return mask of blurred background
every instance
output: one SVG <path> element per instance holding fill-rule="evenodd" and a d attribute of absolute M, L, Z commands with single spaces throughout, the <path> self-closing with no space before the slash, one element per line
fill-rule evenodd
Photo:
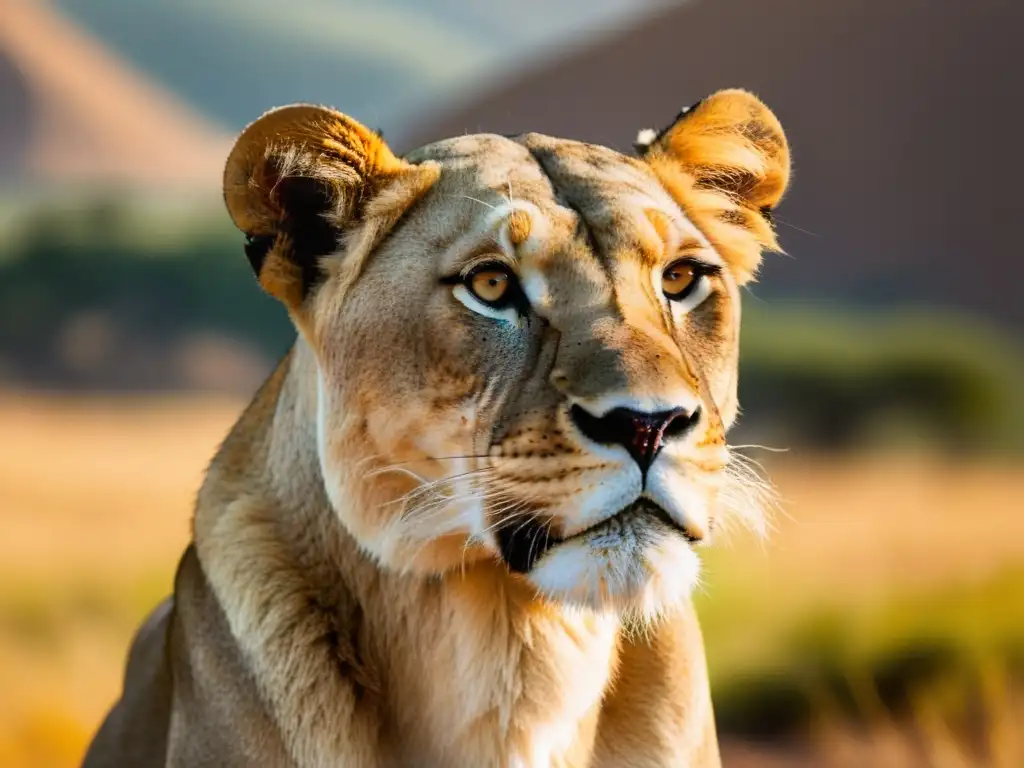
<path fill-rule="evenodd" d="M 1019 41 L 1024 5 L 991 0 L 519 0 L 515 5 L 454 0 L 1 0 L 0 5 L 0 766 L 73 766 L 119 689 L 126 646 L 137 623 L 170 588 L 173 569 L 189 535 L 190 506 L 207 462 L 237 414 L 294 336 L 282 310 L 259 291 L 220 200 L 219 174 L 233 135 L 268 107 L 301 100 L 328 103 L 379 129 L 397 151 L 465 132 L 537 130 L 629 149 L 637 129 L 665 125 L 680 109 L 720 87 L 754 90 L 779 114 L 795 156 L 794 187 L 777 214 L 786 256 L 771 257 L 745 297 L 741 395 L 745 413 L 733 439 L 777 484 L 783 503 L 767 543 L 736 533 L 710 551 L 700 601 L 726 766 L 1024 766 L 1024 300 L 1019 224 L 1024 168 L 1019 137 L 1024 118 Z"/>

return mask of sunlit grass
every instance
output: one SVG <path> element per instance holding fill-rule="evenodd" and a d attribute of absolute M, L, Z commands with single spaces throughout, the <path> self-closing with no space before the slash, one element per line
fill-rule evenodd
<path fill-rule="evenodd" d="M 777 465 L 773 472 L 791 503 L 770 544 L 741 539 L 707 554 L 708 583 L 697 599 L 705 632 L 717 711 L 724 739 L 760 743 L 758 754 L 783 754 L 781 765 L 850 766 L 957 766 L 995 768 L 1024 765 L 1024 743 L 1018 723 L 1024 723 L 1024 562 L 1018 543 L 1024 538 L 1024 493 L 1019 471 L 1010 464 L 1001 470 L 961 461 L 939 464 L 891 456 L 883 460 L 848 462 L 845 466 Z M 736 766 L 776 765 L 752 760 Z"/>
<path fill-rule="evenodd" d="M 769 468 L 788 504 L 769 543 L 739 535 L 704 554 L 708 566 L 699 600 L 724 740 L 755 740 L 755 758 L 781 750 L 783 765 L 1004 768 L 1023 765 L 1024 663 L 1024 480 L 1018 464 L 935 463 L 889 456 L 883 460 L 812 463 L 788 459 Z M 169 590 L 178 557 L 188 538 L 189 507 L 204 467 L 240 407 L 240 402 L 185 400 L 74 401 L 0 396 L 0 767 L 63 768 L 78 764 L 83 749 L 118 692 L 128 642 L 139 623 Z M 743 768 L 770 763 L 736 760 L 726 765 Z"/>
<path fill-rule="evenodd" d="M 707 633 L 715 699 L 724 732 L 752 738 L 803 737 L 816 729 L 827 733 L 843 728 L 871 728 L 880 723 L 897 722 L 922 737 L 941 725 L 952 732 L 981 728 L 989 719 L 1001 716 L 1003 700 L 1024 683 L 1024 571 L 1010 570 L 986 583 L 972 586 L 947 585 L 919 595 L 908 595 L 881 605 L 848 607 L 824 604 L 763 633 L 744 626 L 741 615 L 735 615 L 731 631 L 720 621 Z M 756 634 L 756 650 L 732 648 L 733 657 L 716 652 L 717 634 L 730 631 Z M 973 741 L 983 740 L 976 732 Z"/>

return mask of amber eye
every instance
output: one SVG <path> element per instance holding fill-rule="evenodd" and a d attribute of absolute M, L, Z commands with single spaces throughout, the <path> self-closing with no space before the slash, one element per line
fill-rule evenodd
<path fill-rule="evenodd" d="M 510 297 L 514 279 L 506 268 L 492 263 L 477 268 L 466 277 L 465 283 L 469 289 L 478 299 L 492 306 L 498 306 Z"/>
<path fill-rule="evenodd" d="M 695 287 L 702 275 L 698 267 L 694 262 L 687 260 L 681 260 L 672 264 L 664 271 L 662 280 L 663 290 L 668 299 L 682 299 Z"/>

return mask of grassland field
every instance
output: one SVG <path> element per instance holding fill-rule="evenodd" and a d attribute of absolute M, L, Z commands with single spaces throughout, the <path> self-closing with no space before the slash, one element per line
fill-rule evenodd
<path fill-rule="evenodd" d="M 726 738 L 727 765 L 1024 765 L 1024 747 L 1009 719 L 1023 713 L 1013 665 L 1024 660 L 1024 465 L 1009 459 L 970 460 L 883 453 L 870 458 L 829 459 L 792 453 L 759 455 L 784 499 L 768 541 L 738 532 L 707 552 L 704 581 L 699 596 L 713 678 L 725 711 L 742 723 L 748 680 L 797 679 L 836 673 L 854 679 L 867 662 L 938 641 L 981 660 L 971 670 L 997 670 L 979 685 L 1000 708 L 970 740 L 982 744 L 981 752 L 940 743 L 963 735 L 942 719 L 961 705 L 956 702 L 928 720 L 930 709 L 913 708 L 915 724 L 929 726 L 908 741 L 903 722 L 872 697 L 858 699 L 859 721 L 828 717 L 834 699 L 821 699 L 812 718 L 828 756 L 808 742 L 805 751 L 763 749 L 755 740 Z M 88 739 L 118 692 L 125 651 L 138 621 L 169 591 L 176 560 L 189 538 L 190 506 L 206 465 L 244 403 L 217 397 L 78 397 L 0 393 L 0 766 L 45 768 L 77 765 Z"/>

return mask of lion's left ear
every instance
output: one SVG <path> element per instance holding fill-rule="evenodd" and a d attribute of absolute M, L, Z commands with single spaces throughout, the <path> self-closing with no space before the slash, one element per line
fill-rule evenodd
<path fill-rule="evenodd" d="M 646 158 L 653 153 L 668 156 L 682 165 L 701 184 L 729 192 L 753 208 L 771 210 L 781 199 L 789 182 L 790 158 L 787 141 L 781 125 L 769 108 L 754 95 L 742 90 L 732 89 L 720 91 L 681 112 L 673 123 L 658 134 L 649 130 L 640 132 L 636 144 L 637 151 Z"/>
<path fill-rule="evenodd" d="M 778 246 L 772 225 L 771 212 L 781 199 L 787 187 L 790 174 L 790 155 L 787 141 L 781 125 L 769 108 L 751 93 L 736 88 L 717 92 L 680 113 L 674 122 L 659 133 L 649 130 L 640 131 L 635 144 L 638 154 L 648 162 L 684 208 L 696 213 L 712 230 L 721 222 L 745 230 L 758 248 L 777 250 Z M 748 251 L 738 233 L 721 233 L 733 248 L 747 251 L 736 255 L 741 280 L 750 279 L 760 257 Z M 718 203 L 701 193 L 717 192 Z"/>
<path fill-rule="evenodd" d="M 320 258 L 339 251 L 341 237 L 350 228 L 363 221 L 378 208 L 394 208 L 398 203 L 410 201 L 436 178 L 436 169 L 412 165 L 396 157 L 380 136 L 344 114 L 328 108 L 305 104 L 296 104 L 269 111 L 243 130 L 229 156 L 224 173 L 224 199 L 233 222 L 247 237 L 246 254 L 262 287 L 294 312 L 320 278 Z M 395 186 L 409 188 L 410 195 L 395 194 Z M 373 205 L 383 197 L 388 205 Z"/>

